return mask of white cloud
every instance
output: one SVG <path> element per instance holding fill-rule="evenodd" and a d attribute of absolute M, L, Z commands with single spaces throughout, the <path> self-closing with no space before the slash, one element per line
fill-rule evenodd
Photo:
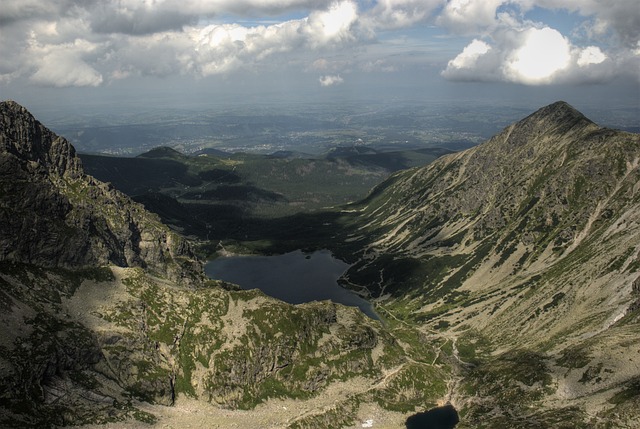
<path fill-rule="evenodd" d="M 378 29 L 393 29 L 410 27 L 428 18 L 443 2 L 440 0 L 379 0 L 369 13 L 363 20 L 363 26 L 367 27 L 374 32 Z"/>
<path fill-rule="evenodd" d="M 599 64 L 606 60 L 606 55 L 601 51 L 599 47 L 594 46 L 590 46 L 580 51 L 577 61 L 577 65 L 581 67 L 588 66 L 592 64 Z"/>
<path fill-rule="evenodd" d="M 332 77 L 355 70 L 392 72 L 419 65 L 448 64 L 442 74 L 452 80 L 507 81 L 533 85 L 560 82 L 600 81 L 613 78 L 623 72 L 632 73 L 640 55 L 640 9 L 634 0 L 403 0 L 3 0 L 0 14 L 0 82 L 26 77 L 41 85 L 68 86 L 95 86 L 110 80 L 145 75 L 164 76 L 177 75 L 202 76 L 228 74 L 240 69 L 261 70 L 267 67 L 289 67 L 293 64 L 302 72 L 317 71 Z M 584 18 L 573 31 L 560 30 L 526 19 L 526 13 L 537 7 L 550 10 L 564 9 Z M 425 40 L 434 24 L 441 27 L 441 33 L 469 36 L 470 41 L 462 51 L 451 55 L 446 38 Z M 397 49 L 392 40 L 419 40 L 408 49 Z M 407 28 L 416 29 L 410 36 L 400 31 Z M 325 60 L 310 65 L 318 56 Z"/>
<path fill-rule="evenodd" d="M 449 0 L 437 20 L 438 24 L 448 28 L 459 34 L 476 34 L 481 32 L 485 29 L 496 25 L 496 15 L 498 7 L 506 2 L 502 0 Z"/>
<path fill-rule="evenodd" d="M 475 38 L 461 53 L 448 63 L 448 67 L 455 69 L 467 69 L 474 68 L 479 58 L 485 55 L 491 48 L 488 44 Z"/>
<path fill-rule="evenodd" d="M 569 41 L 556 30 L 546 27 L 541 29 L 535 28 L 530 28 L 520 33 L 518 39 L 519 46 L 507 54 L 505 60 L 502 65 L 504 77 L 508 80 L 519 83 L 534 84 L 551 83 L 555 74 L 567 68 L 571 58 Z"/>
<path fill-rule="evenodd" d="M 319 79 L 321 86 L 326 87 L 342 84 L 344 81 L 344 79 L 338 75 L 324 75 L 326 76 L 321 76 Z"/>
<path fill-rule="evenodd" d="M 36 19 L 28 26 L 10 25 L 0 30 L 0 50 L 15 50 L 16 56 L 0 58 L 0 79 L 6 81 L 18 75 L 26 75 L 39 84 L 57 86 L 92 86 L 101 84 L 106 76 L 113 79 L 123 79 L 129 76 L 142 75 L 164 76 L 189 73 L 201 76 L 224 74 L 242 68 L 249 68 L 277 54 L 332 49 L 345 46 L 357 40 L 352 28 L 358 17 L 356 2 L 347 0 L 331 3 L 327 10 L 313 10 L 306 18 L 289 20 L 270 25 L 247 26 L 238 24 L 184 25 L 180 17 L 173 19 L 168 11 L 180 2 L 172 0 L 157 3 L 158 8 L 153 9 L 155 2 L 124 0 L 117 4 L 108 2 L 99 7 L 101 19 L 87 15 L 87 11 L 56 21 Z M 302 0 L 279 2 L 275 0 L 245 0 L 240 2 L 255 8 L 278 9 L 303 4 Z M 212 7 L 208 2 L 189 1 L 184 5 L 187 12 Z M 120 21 L 105 20 L 106 27 L 96 29 L 98 21 L 113 16 L 119 16 Z M 233 2 L 217 1 L 221 7 L 231 7 Z M 313 4 L 322 4 L 328 1 L 317 0 Z M 12 16 L 19 16 L 21 11 L 14 11 Z M 86 41 L 85 45 L 78 44 L 78 40 Z M 25 44 L 26 39 L 30 40 L 28 49 Z"/>
<path fill-rule="evenodd" d="M 582 31 L 589 37 L 596 39 L 604 39 L 609 31 L 615 34 L 617 41 L 628 49 L 632 49 L 640 40 L 640 8 L 637 0 L 479 0 L 448 0 L 436 20 L 438 24 L 457 34 L 488 36 L 502 24 L 512 21 L 510 26 L 514 28 L 526 22 L 523 18 L 525 13 L 532 10 L 536 7 L 553 11 L 564 11 L 581 15 L 585 18 L 580 25 Z"/>
<path fill-rule="evenodd" d="M 586 17 L 593 17 L 593 22 L 591 25 L 592 35 L 602 35 L 605 31 L 610 30 L 614 32 L 622 44 L 629 48 L 633 48 L 640 40 L 640 7 L 637 0 L 530 0 L 526 2 L 547 9 L 566 9 L 573 12 L 577 12 Z"/>
<path fill-rule="evenodd" d="M 72 43 L 52 46 L 40 46 L 36 44 L 31 44 L 29 55 L 36 71 L 31 77 L 32 81 L 38 84 L 57 87 L 80 86 L 99 86 L 103 81 L 102 75 L 92 67 L 82 57 L 95 51 L 97 46 L 84 40 L 77 40 Z"/>
<path fill-rule="evenodd" d="M 141 35 L 160 33 L 168 31 L 180 31 L 185 25 L 197 25 L 202 22 L 221 16 L 233 15 L 252 18 L 263 15 L 273 16 L 293 11 L 310 10 L 326 10 L 336 3 L 336 0 L 55 0 L 3 0 L 0 10 L 0 25 L 38 20 L 49 20 L 53 22 L 59 22 L 67 18 L 82 17 L 94 33 L 106 35 L 118 34 Z"/>
<path fill-rule="evenodd" d="M 612 78 L 618 69 L 629 69 L 631 58 L 626 55 L 613 62 L 598 47 L 592 46 L 584 48 L 576 47 L 565 37 L 556 30 L 546 27 L 540 28 L 531 27 L 521 30 L 506 29 L 494 35 L 494 45 L 475 38 L 459 55 L 449 62 L 442 74 L 445 78 L 456 81 L 502 81 L 530 85 L 540 85 L 556 83 L 588 83 L 599 82 Z"/>
<path fill-rule="evenodd" d="M 312 47 L 322 46 L 330 43 L 333 44 L 352 40 L 356 37 L 350 31 L 357 18 L 357 7 L 355 3 L 351 1 L 342 1 L 338 3 L 334 3 L 327 11 L 316 11 L 310 14 L 301 28 L 308 37 L 309 43 Z"/>
<path fill-rule="evenodd" d="M 204 76 L 223 73 L 264 60 L 272 55 L 289 52 L 298 49 L 321 49 L 345 45 L 356 38 L 351 32 L 351 27 L 356 18 L 356 5 L 350 1 L 343 1 L 333 5 L 329 10 L 312 13 L 308 18 L 288 21 L 268 26 L 246 27 L 236 24 L 212 25 L 202 28 L 192 27 L 185 30 L 193 46 L 193 51 L 180 57 L 187 70 L 196 72 Z"/>
<path fill-rule="evenodd" d="M 637 40 L 640 26 L 640 8 L 628 1 L 612 2 L 601 0 L 493 0 L 486 1 L 472 0 L 450 0 L 436 21 L 457 34 L 473 34 L 477 37 L 460 53 L 449 62 L 442 74 L 446 79 L 469 81 L 506 81 L 529 85 L 600 82 L 633 72 L 629 65 L 635 62 L 632 50 L 627 45 L 630 40 Z M 524 18 L 526 13 L 536 7 L 554 10 L 565 9 L 570 12 L 576 12 L 586 17 L 571 34 L 562 34 L 559 30 Z M 599 41 L 599 45 L 579 46 L 576 41 Z M 578 30 L 582 36 L 573 41 L 570 36 L 576 37 Z M 611 39 L 611 31 L 615 31 L 615 39 Z"/>

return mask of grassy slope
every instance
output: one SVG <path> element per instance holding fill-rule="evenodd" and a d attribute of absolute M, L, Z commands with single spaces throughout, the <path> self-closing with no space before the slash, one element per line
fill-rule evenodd
<path fill-rule="evenodd" d="M 37 427 L 74 423 L 97 423 L 130 419 L 153 422 L 156 417 L 142 410 L 137 400 L 169 405 L 177 398 L 192 398 L 231 408 L 253 409 L 257 404 L 280 398 L 307 400 L 323 396 L 329 387 L 339 385 L 348 393 L 340 394 L 342 407 L 321 406 L 280 425 L 291 427 L 309 427 L 320 420 L 331 426 L 353 422 L 362 406 L 376 404 L 401 415 L 432 406 L 445 394 L 447 366 L 433 367 L 436 352 L 431 344 L 423 344 L 415 351 L 407 344 L 416 342 L 409 330 L 398 341 L 379 324 L 356 310 L 325 302 L 293 306 L 267 297 L 256 291 L 228 290 L 213 281 L 202 287 L 185 289 L 163 279 L 150 277 L 141 269 L 108 267 L 83 271 L 45 270 L 32 266 L 5 262 L 0 265 L 2 341 L 0 348 L 0 379 L 6 388 L 1 397 L 0 424 L 20 424 Z"/>
<path fill-rule="evenodd" d="M 582 424 L 598 427 L 632 427 L 640 416 L 633 409 L 638 400 L 637 379 L 640 357 L 627 349 L 637 347 L 638 309 L 630 305 L 640 298 L 631 288 L 639 276 L 640 201 L 638 195 L 640 144 L 638 135 L 602 130 L 570 111 L 568 120 L 533 139 L 529 133 L 536 117 L 510 128 L 484 145 L 464 153 L 443 158 L 427 167 L 398 174 L 342 218 L 352 229 L 342 238 L 344 253 L 361 256 L 347 276 L 347 284 L 357 290 L 364 285 L 376 299 L 378 310 L 426 333 L 440 331 L 440 337 L 452 340 L 451 355 L 459 357 L 462 382 L 454 399 L 465 414 L 462 427 L 578 427 Z"/>

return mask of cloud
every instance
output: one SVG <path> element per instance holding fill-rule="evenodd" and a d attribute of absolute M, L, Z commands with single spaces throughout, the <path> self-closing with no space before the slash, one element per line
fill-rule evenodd
<path fill-rule="evenodd" d="M 614 32 L 621 43 L 628 48 L 633 49 L 640 40 L 640 10 L 637 0 L 618 0 L 614 1 L 608 0 L 530 0 L 526 1 L 520 0 L 521 3 L 526 3 L 529 7 L 536 6 L 548 9 L 565 9 L 571 12 L 576 12 L 586 17 L 591 17 L 592 21 L 587 23 L 589 27 L 592 30 L 591 35 L 600 35 L 609 30 Z"/>
<path fill-rule="evenodd" d="M 321 76 L 319 79 L 321 86 L 326 87 L 342 84 L 344 81 L 344 79 L 338 75 L 324 75 L 326 76 Z"/>
<path fill-rule="evenodd" d="M 449 62 L 449 67 L 456 70 L 473 69 L 476 65 L 479 58 L 484 56 L 491 48 L 488 44 L 475 38 L 458 56 Z"/>
<path fill-rule="evenodd" d="M 595 46 L 590 46 L 580 51 L 577 61 L 577 65 L 581 67 L 585 67 L 594 64 L 599 64 L 603 62 L 607 59 L 606 55 L 602 52 L 600 48 Z"/>
<path fill-rule="evenodd" d="M 94 31 L 106 34 L 117 33 L 137 35 L 180 29 L 182 25 L 197 23 L 200 19 L 229 14 L 251 17 L 262 15 L 275 15 L 294 11 L 323 9 L 329 7 L 335 0 L 55 0 L 3 0 L 0 10 L 0 24 L 41 19 L 58 20 L 65 17 L 82 15 L 86 17 Z"/>
<path fill-rule="evenodd" d="M 41 85 L 66 86 L 93 86 L 133 76 L 166 76 L 177 75 L 195 77 L 230 74 L 242 69 L 258 73 L 268 67 L 298 67 L 300 72 L 316 71 L 333 76 L 355 70 L 392 73 L 409 67 L 447 64 L 441 75 L 451 80 L 506 81 L 535 85 L 562 82 L 602 81 L 613 77 L 637 64 L 640 44 L 640 11 L 635 0 L 364 0 L 3 0 L 0 10 L 0 80 L 4 83 L 23 76 Z M 538 8 L 570 11 L 579 22 L 572 31 L 556 29 L 526 17 Z M 438 36 L 454 35 L 468 38 L 467 46 L 456 54 L 450 55 L 449 38 L 433 38 L 433 26 L 440 27 Z M 393 40 L 417 40 L 409 49 L 398 49 Z M 311 65 L 317 57 L 325 60 Z M 411 36 L 401 32 L 411 28 Z"/>
<path fill-rule="evenodd" d="M 150 0 L 113 0 L 99 3 L 90 9 L 91 28 L 96 32 L 106 34 L 117 33 L 135 35 L 151 34 L 169 31 L 177 31 L 187 25 L 197 25 L 200 20 L 227 14 L 250 17 L 267 14 L 271 15 L 280 14 L 299 9 L 316 9 L 329 8 L 334 4 L 332 0 L 168 0 L 161 1 Z"/>
<path fill-rule="evenodd" d="M 317 59 L 311 64 L 310 69 L 315 70 L 325 70 L 329 69 L 330 65 L 329 61 L 325 58 L 321 58 Z"/>
<path fill-rule="evenodd" d="M 45 1 L 46 0 L 3 0 L 0 10 L 0 25 L 6 25 L 17 22 L 24 21 L 31 21 L 35 19 L 52 18 L 60 18 L 68 15 L 69 11 L 75 7 L 77 1 L 71 0 Z M 94 4 L 96 0 L 87 0 L 84 4 L 80 3 L 81 7 L 90 7 Z"/>
<path fill-rule="evenodd" d="M 459 54 L 449 61 L 442 74 L 445 78 L 455 81 L 503 81 L 529 85 L 541 85 L 559 83 L 586 83 L 601 82 L 630 73 L 630 65 L 636 63 L 633 46 L 638 46 L 640 34 L 640 7 L 628 0 L 613 2 L 597 0 L 450 0 L 435 21 L 455 34 L 476 36 Z M 572 34 L 562 34 L 559 30 L 526 18 L 528 13 L 536 8 L 567 11 L 585 16 Z"/>
<path fill-rule="evenodd" d="M 556 83 L 590 83 L 602 81 L 613 76 L 616 69 L 629 61 L 629 57 L 622 58 L 617 61 L 610 59 L 599 47 L 593 46 L 581 48 L 574 45 L 558 31 L 549 27 L 530 27 L 521 29 L 505 29 L 494 34 L 494 43 L 490 44 L 484 41 L 475 39 L 457 56 L 448 62 L 447 67 L 442 73 L 445 78 L 455 81 L 502 81 L 530 85 L 542 85 Z"/>
<path fill-rule="evenodd" d="M 60 87 L 79 86 L 99 86 L 103 81 L 103 76 L 86 62 L 83 57 L 96 51 L 97 46 L 84 40 L 77 40 L 72 43 L 53 46 L 40 46 L 34 43 L 30 48 L 29 56 L 33 62 L 33 66 L 36 71 L 31 75 L 31 80 L 40 85 Z"/>
<path fill-rule="evenodd" d="M 503 0 L 449 0 L 437 20 L 438 25 L 445 27 L 458 34 L 476 34 L 496 24 L 496 15 L 498 7 L 505 3 Z"/>
<path fill-rule="evenodd" d="M 356 3 L 350 0 L 331 3 L 325 10 L 312 10 L 306 18 L 288 20 L 270 25 L 243 25 L 232 23 L 201 25 L 191 19 L 191 13 L 207 13 L 212 7 L 235 8 L 235 3 L 230 1 L 205 2 L 201 1 L 186 1 L 180 13 L 171 14 L 172 7 L 183 4 L 173 0 L 163 2 L 123 0 L 117 3 L 107 2 L 92 9 L 93 15 L 86 10 L 77 10 L 75 15 L 56 21 L 49 21 L 38 18 L 26 25 L 8 24 L 0 31 L 0 49 L 15 52 L 15 56 L 0 58 L 1 79 L 6 82 L 18 75 L 26 75 L 39 84 L 57 86 L 93 86 L 105 82 L 103 77 L 119 79 L 137 75 L 163 76 L 185 74 L 204 76 L 228 73 L 243 68 L 251 68 L 275 55 L 294 52 L 308 52 L 335 49 L 349 45 L 357 39 L 353 28 L 358 16 Z M 323 4 L 328 1 L 276 0 L 242 0 L 238 2 L 258 9 L 281 10 L 306 3 Z M 13 10 L 11 16 L 25 16 L 22 10 Z M 25 45 L 25 40 L 30 40 L 30 47 Z"/>
<path fill-rule="evenodd" d="M 170 8 L 154 8 L 146 7 L 144 2 L 139 6 L 134 8 L 122 7 L 114 8 L 108 2 L 97 7 L 91 16 L 91 28 L 95 33 L 110 34 L 117 33 L 133 35 L 140 35 L 157 33 L 172 30 L 180 30 L 184 25 L 197 23 L 198 16 L 185 14 L 180 10 L 173 10 Z"/>
<path fill-rule="evenodd" d="M 437 24 L 448 29 L 456 34 L 475 35 L 486 35 L 506 19 L 513 19 L 522 21 L 522 17 L 528 12 L 536 8 L 554 11 L 565 11 L 582 15 L 586 19 L 582 24 L 584 31 L 592 37 L 600 37 L 608 31 L 614 32 L 622 44 L 632 49 L 640 39 L 640 9 L 636 0 L 475 0 L 448 0 L 436 20 Z"/>
<path fill-rule="evenodd" d="M 192 52 L 185 54 L 180 58 L 186 69 L 205 76 L 222 73 L 261 61 L 271 56 L 303 49 L 316 50 L 339 47 L 356 40 L 350 29 L 357 16 L 355 3 L 348 1 L 342 1 L 331 6 L 328 10 L 315 12 L 304 19 L 286 21 L 282 23 L 266 26 L 246 27 L 236 24 L 212 25 L 202 28 L 193 27 L 184 30 L 193 48 Z"/>
<path fill-rule="evenodd" d="M 504 77 L 508 80 L 519 83 L 532 84 L 551 83 L 555 74 L 567 68 L 571 59 L 571 47 L 569 41 L 560 33 L 556 30 L 546 27 L 541 29 L 535 28 L 530 28 L 515 34 L 519 37 L 514 38 L 516 45 L 515 49 L 505 53 L 505 58 L 501 66 Z"/>
<path fill-rule="evenodd" d="M 302 28 L 304 33 L 308 38 L 309 46 L 316 47 L 330 44 L 334 44 L 354 40 L 355 36 L 350 31 L 352 26 L 357 19 L 357 7 L 355 3 L 351 1 L 342 1 L 338 3 L 334 3 L 327 11 L 316 11 L 309 15 L 308 19 L 304 20 L 305 25 Z"/>
<path fill-rule="evenodd" d="M 364 62 L 360 65 L 360 69 L 365 72 L 369 73 L 374 72 L 391 73 L 397 71 L 397 67 L 388 63 L 386 60 L 378 59 Z"/>
<path fill-rule="evenodd" d="M 379 0 L 363 20 L 363 26 L 368 27 L 372 32 L 381 29 L 388 29 L 407 28 L 425 20 L 442 4 L 442 0 Z"/>

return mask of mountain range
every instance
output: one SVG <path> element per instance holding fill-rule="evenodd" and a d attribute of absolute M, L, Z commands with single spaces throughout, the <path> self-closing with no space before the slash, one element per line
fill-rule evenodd
<path fill-rule="evenodd" d="M 327 302 L 293 305 L 205 277 L 194 244 L 180 234 L 193 216 L 174 229 L 164 225 L 167 210 L 158 198 L 155 215 L 111 185 L 86 174 L 72 146 L 38 122 L 26 109 L 14 102 L 0 103 L 0 276 L 1 334 L 0 351 L 0 426 L 46 427 L 130 420 L 153 423 L 159 419 L 145 403 L 180 406 L 188 398 L 226 408 L 258 410 L 288 398 L 304 405 L 304 411 L 291 412 L 269 427 L 354 427 L 373 410 L 382 416 L 378 427 L 401 427 L 409 415 L 449 401 L 461 413 L 458 428 L 583 428 L 635 427 L 640 418 L 640 135 L 599 127 L 563 101 L 546 106 L 474 148 L 442 156 L 427 165 L 397 171 L 359 202 L 296 216 L 295 227 L 273 233 L 282 247 L 328 249 L 352 264 L 341 283 L 371 300 L 383 322 L 371 320 L 355 309 Z M 226 175 L 211 175 L 207 181 L 227 180 Z"/>

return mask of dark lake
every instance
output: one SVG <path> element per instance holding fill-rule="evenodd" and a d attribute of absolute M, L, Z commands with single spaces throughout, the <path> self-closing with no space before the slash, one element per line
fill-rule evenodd
<path fill-rule="evenodd" d="M 415 414 L 407 419 L 405 424 L 407 429 L 454 429 L 459 421 L 458 413 L 452 405 L 444 406 L 432 409 L 425 412 Z"/>
<path fill-rule="evenodd" d="M 329 251 L 323 250 L 308 254 L 298 250 L 287 254 L 271 256 L 244 256 L 220 257 L 205 264 L 205 272 L 211 278 L 237 284 L 244 289 L 251 289 L 258 288 L 266 294 L 292 304 L 297 304 L 306 302 L 328 300 L 349 306 L 356 306 L 371 318 L 378 319 L 370 303 L 353 292 L 342 287 L 336 282 L 348 268 L 348 264 L 333 257 Z"/>

